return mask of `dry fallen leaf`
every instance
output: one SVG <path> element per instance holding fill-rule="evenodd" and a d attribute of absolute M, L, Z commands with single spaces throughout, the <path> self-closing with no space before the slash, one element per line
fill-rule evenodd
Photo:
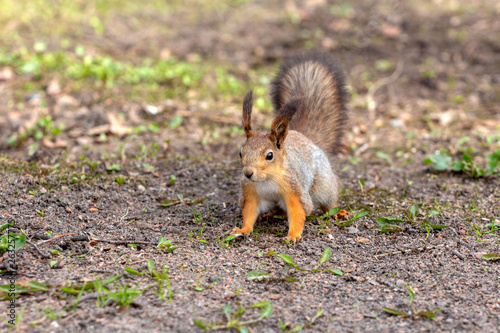
<path fill-rule="evenodd" d="M 14 71 L 9 67 L 5 67 L 1 69 L 0 70 L 0 81 L 9 81 L 13 79 L 14 77 Z"/>
<path fill-rule="evenodd" d="M 397 26 L 390 24 L 384 24 L 381 29 L 383 34 L 388 37 L 394 38 L 399 36 L 402 32 L 402 29 L 398 26 Z"/>
<path fill-rule="evenodd" d="M 342 209 L 342 210 L 339 211 L 334 217 L 337 219 L 346 220 L 348 218 L 349 214 L 347 211 Z"/>
<path fill-rule="evenodd" d="M 57 95 L 61 93 L 61 88 L 58 80 L 56 79 L 52 79 L 49 83 L 46 89 L 47 94 L 52 96 Z"/>
<path fill-rule="evenodd" d="M 370 239 L 366 238 L 358 238 L 357 242 L 360 243 L 370 242 Z"/>
<path fill-rule="evenodd" d="M 97 208 L 93 207 L 94 208 L 90 208 L 89 211 L 90 212 L 96 212 L 99 210 Z"/>
<path fill-rule="evenodd" d="M 66 206 L 66 212 L 68 213 L 72 213 L 72 211 L 70 207 L 68 206 Z"/>
<path fill-rule="evenodd" d="M 53 141 L 49 139 L 43 139 L 42 144 L 44 147 L 52 149 L 55 148 L 65 148 L 68 146 L 68 142 L 64 140 L 60 140 L 58 139 L 54 141 Z"/>

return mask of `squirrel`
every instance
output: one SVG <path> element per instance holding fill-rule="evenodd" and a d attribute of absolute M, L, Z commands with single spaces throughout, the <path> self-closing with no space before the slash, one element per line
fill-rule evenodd
<path fill-rule="evenodd" d="M 287 240 L 294 243 L 300 240 L 306 218 L 314 209 L 320 208 L 324 213 L 336 206 L 339 184 L 334 155 L 340 150 L 340 142 L 344 134 L 348 119 L 346 104 L 347 94 L 344 74 L 330 54 L 318 51 L 298 54 L 287 59 L 283 62 L 277 75 L 270 85 L 270 94 L 275 113 L 270 133 L 261 133 L 253 131 L 251 123 L 252 102 L 252 90 L 248 91 L 244 97 L 242 119 L 243 127 L 247 140 L 240 152 L 242 171 L 240 204 L 242 208 L 243 223 L 242 228 L 234 228 L 231 234 L 239 234 L 248 235 L 252 232 L 254 224 L 259 216 L 274 208 L 280 208 L 287 212 L 289 228 Z M 347 215 L 346 211 L 341 211 L 338 215 Z"/>

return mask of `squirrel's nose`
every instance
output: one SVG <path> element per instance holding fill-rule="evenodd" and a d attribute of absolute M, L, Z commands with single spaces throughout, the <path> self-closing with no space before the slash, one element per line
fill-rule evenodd
<path fill-rule="evenodd" d="M 245 176 L 249 179 L 252 177 L 253 173 L 253 171 L 251 170 L 245 170 L 244 172 Z"/>

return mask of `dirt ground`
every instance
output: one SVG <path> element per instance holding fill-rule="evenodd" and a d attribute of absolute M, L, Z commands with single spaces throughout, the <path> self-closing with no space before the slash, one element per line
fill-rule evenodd
<path fill-rule="evenodd" d="M 17 71 L 14 65 L 0 65 L 0 224 L 16 221 L 10 232 L 23 234 L 51 258 L 45 258 L 29 243 L 16 252 L 17 283 L 27 287 L 32 280 L 43 284 L 43 289 L 28 291 L 15 300 L 19 321 L 14 327 L 0 321 L 0 329 L 36 332 L 202 331 L 194 322 L 227 324 L 223 306 L 228 304 L 233 312 L 242 307 L 247 308 L 240 322 L 258 318 L 261 309 L 248 306 L 269 300 L 274 312 L 239 330 L 255 332 L 303 331 L 308 332 L 425 332 L 497 332 L 500 325 L 500 261 L 484 260 L 484 254 L 500 253 L 500 207 L 500 182 L 498 174 L 476 179 L 465 173 L 449 171 L 438 172 L 422 161 L 436 152 L 448 152 L 455 160 L 467 151 L 478 165 L 485 166 L 485 157 L 500 148 L 500 6 L 492 1 L 469 1 L 467 6 L 456 1 L 355 1 L 348 4 L 321 0 L 273 2 L 217 1 L 213 6 L 194 1 L 176 1 L 161 10 L 150 4 L 134 14 L 113 2 L 101 19 L 106 32 L 99 34 L 93 23 L 66 30 L 66 39 L 79 41 L 91 52 L 140 65 L 145 57 L 164 60 L 173 57 L 189 62 L 216 64 L 249 87 L 259 84 L 266 86 L 281 58 L 307 48 L 318 48 L 332 52 L 346 72 L 351 96 L 349 103 L 350 122 L 345 151 L 338 158 L 342 190 L 339 205 L 353 214 L 368 212 L 348 226 L 339 226 L 332 218 L 307 220 L 302 241 L 292 246 L 282 242 L 288 231 L 285 220 L 261 218 L 250 238 L 225 239 L 231 229 L 242 224 L 238 203 L 240 170 L 238 152 L 245 139 L 239 127 L 243 93 L 215 96 L 196 87 L 182 95 L 166 98 L 133 95 L 119 85 L 100 89 L 75 83 L 56 71 L 37 77 Z M 2 35 L 6 54 L 45 36 L 48 50 L 56 50 L 60 38 L 56 23 L 46 27 L 12 18 L 5 25 L 20 35 L 18 41 Z M 99 305 L 99 289 L 89 289 L 78 295 L 63 291 L 118 275 L 118 280 L 106 286 L 114 292 L 126 285 L 145 291 L 127 306 L 119 306 L 117 301 Z M 60 135 L 50 139 L 29 138 L 15 147 L 7 140 L 49 114 L 55 124 L 66 124 Z M 148 271 L 148 260 L 154 261 L 156 272 L 167 267 L 172 298 L 166 286 L 160 298 L 154 275 L 134 275 L 124 270 Z M 380 232 L 377 218 L 399 217 L 397 232 Z M 270 110 L 257 106 L 257 124 L 264 129 L 273 120 Z M 311 272 L 329 246 L 332 254 L 320 269 L 338 272 Z M 161 236 L 172 241 L 173 251 L 157 246 Z M 289 268 L 280 254 L 290 256 L 301 269 Z M 261 281 L 248 279 L 254 271 L 270 275 Z M 250 81 L 253 72 L 264 73 L 260 83 Z M 383 311 L 386 306 L 408 316 L 396 316 Z M 204 79 L 208 90 L 215 79 L 209 72 Z M 419 310 L 435 313 L 434 319 L 425 318 Z M 447 226 L 439 230 L 421 226 L 427 224 Z M 3 271 L 2 284 L 7 285 L 10 276 Z M 414 204 L 420 208 L 413 217 L 410 211 Z M 413 303 L 409 302 L 409 285 L 414 293 Z M 87 240 L 74 240 L 73 236 L 87 235 Z"/>

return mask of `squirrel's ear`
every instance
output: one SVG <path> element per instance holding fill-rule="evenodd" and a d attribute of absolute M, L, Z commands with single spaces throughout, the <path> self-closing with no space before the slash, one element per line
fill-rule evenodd
<path fill-rule="evenodd" d="M 251 90 L 246 93 L 243 103 L 243 112 L 242 116 L 243 120 L 243 128 L 247 137 L 247 139 L 254 135 L 254 134 L 251 127 L 251 116 L 253 104 L 253 94 L 252 90 Z"/>
<path fill-rule="evenodd" d="M 285 139 L 288 132 L 288 125 L 294 115 L 297 111 L 301 104 L 302 99 L 295 99 L 283 106 L 278 112 L 272 124 L 271 129 L 271 133 L 269 136 L 270 140 L 274 143 L 277 148 L 280 149 L 283 147 L 283 143 Z"/>

